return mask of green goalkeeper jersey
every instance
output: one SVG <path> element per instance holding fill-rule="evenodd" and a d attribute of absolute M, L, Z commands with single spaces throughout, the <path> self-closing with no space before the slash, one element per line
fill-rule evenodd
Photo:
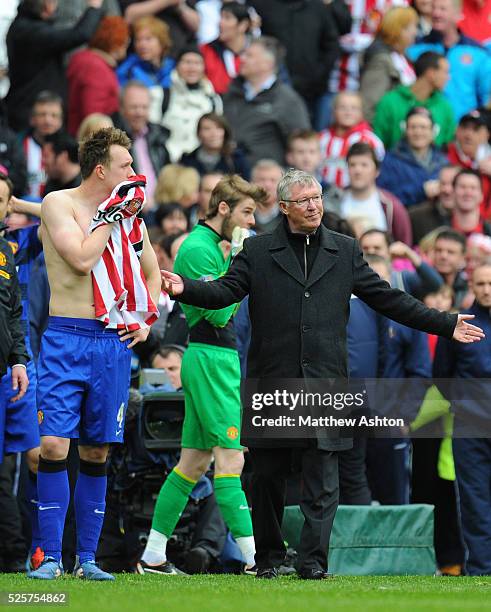
<path fill-rule="evenodd" d="M 219 244 L 222 240 L 221 236 L 205 223 L 200 221 L 180 247 L 174 266 L 174 272 L 182 275 L 191 279 L 209 281 L 216 279 L 226 273 L 230 264 L 230 257 L 225 261 Z M 219 310 L 209 310 L 189 305 L 181 304 L 182 309 L 186 317 L 187 322 L 191 330 L 191 341 L 193 341 L 193 328 L 205 322 L 216 328 L 226 328 L 237 308 L 235 304 Z"/>

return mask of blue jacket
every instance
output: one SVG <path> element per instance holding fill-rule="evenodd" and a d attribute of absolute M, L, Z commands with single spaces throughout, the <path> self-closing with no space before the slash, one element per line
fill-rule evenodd
<path fill-rule="evenodd" d="M 158 69 L 152 64 L 143 60 L 137 54 L 131 54 L 117 67 L 116 72 L 120 85 L 124 86 L 128 81 L 137 80 L 141 82 L 149 88 L 158 85 L 165 89 L 169 88 L 171 84 L 170 75 L 175 65 L 174 59 L 166 58 Z"/>
<path fill-rule="evenodd" d="M 472 324 L 482 328 L 486 336 L 481 342 L 465 344 L 443 338 L 439 338 L 436 349 L 433 367 L 433 374 L 443 395 L 450 400 L 457 419 L 461 415 L 471 415 L 472 426 L 469 433 L 469 437 L 479 437 L 479 422 L 482 421 L 485 427 L 482 431 L 484 436 L 489 436 L 491 409 L 489 380 L 491 376 L 491 318 L 489 308 L 484 308 L 475 301 L 471 308 L 461 312 L 475 315 Z M 444 383 L 440 379 L 451 379 Z"/>
<path fill-rule="evenodd" d="M 347 342 L 349 374 L 351 378 L 375 378 L 381 373 L 382 369 L 384 342 L 383 342 L 388 320 L 377 313 L 361 300 L 353 296 L 350 300 L 350 314 L 347 327 Z"/>
<path fill-rule="evenodd" d="M 420 161 L 416 158 L 406 139 L 401 139 L 392 150 L 387 152 L 382 164 L 377 182 L 378 186 L 391 192 L 407 207 L 421 203 L 428 199 L 422 186 L 427 180 L 437 179 L 440 169 L 448 163 L 446 156 L 436 147 L 431 147 L 431 161 L 428 168 L 422 165 Z"/>
<path fill-rule="evenodd" d="M 461 34 L 458 43 L 449 49 L 444 47 L 441 36 L 438 32 L 432 31 L 421 42 L 410 47 L 406 53 L 413 62 L 423 53 L 427 51 L 433 51 L 445 55 L 450 65 L 450 78 L 445 88 L 444 93 L 451 103 L 457 120 L 466 113 L 488 103 L 491 91 L 491 53 L 473 39 Z"/>

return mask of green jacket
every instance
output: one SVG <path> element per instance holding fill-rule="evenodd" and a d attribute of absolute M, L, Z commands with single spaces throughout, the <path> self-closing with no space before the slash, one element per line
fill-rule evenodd
<path fill-rule="evenodd" d="M 454 113 L 450 104 L 441 92 L 436 91 L 425 101 L 421 101 L 416 98 L 408 86 L 400 85 L 383 96 L 377 104 L 373 124 L 374 131 L 384 143 L 386 149 L 390 149 L 401 139 L 404 129 L 403 123 L 408 112 L 415 106 L 422 106 L 428 109 L 432 114 L 436 129 L 435 145 L 441 146 L 453 140 L 455 129 Z"/>
<path fill-rule="evenodd" d="M 225 262 L 222 250 L 218 244 L 223 240 L 214 230 L 205 224 L 199 223 L 185 240 L 178 251 L 174 267 L 174 272 L 195 280 L 214 280 L 226 273 L 230 264 L 230 257 Z M 215 327 L 225 327 L 237 308 L 235 304 L 219 310 L 207 310 L 202 308 L 181 304 L 182 309 L 186 317 L 187 322 L 190 328 L 197 324 L 200 320 L 205 319 Z"/>

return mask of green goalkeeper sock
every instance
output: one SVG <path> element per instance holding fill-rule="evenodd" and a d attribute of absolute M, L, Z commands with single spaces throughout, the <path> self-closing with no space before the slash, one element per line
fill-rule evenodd
<path fill-rule="evenodd" d="M 171 536 L 180 517 L 188 501 L 189 496 L 197 481 L 191 479 L 175 467 L 169 475 L 163 485 L 160 491 L 155 508 L 152 524 L 152 529 L 164 534 L 168 539 Z"/>
<path fill-rule="evenodd" d="M 219 474 L 215 475 L 214 486 L 216 499 L 224 520 L 237 542 L 247 564 L 250 565 L 254 563 L 254 545 L 252 524 L 251 517 L 245 494 L 242 489 L 240 476 L 231 474 L 223 475 Z"/>

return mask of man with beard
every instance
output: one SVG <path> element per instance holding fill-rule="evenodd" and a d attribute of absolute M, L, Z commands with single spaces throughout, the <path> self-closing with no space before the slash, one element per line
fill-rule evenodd
<path fill-rule="evenodd" d="M 239 305 L 233 304 L 219 310 L 210 310 L 188 306 L 182 306 L 190 329 L 190 343 L 183 357 L 181 376 L 185 397 L 185 415 L 182 434 L 182 450 L 179 462 L 167 478 L 159 494 L 147 545 L 137 568 L 140 574 L 147 573 L 169 575 L 181 573 L 166 558 L 166 547 L 193 488 L 214 457 L 215 496 L 225 522 L 236 540 L 245 561 L 244 573 L 255 573 L 255 548 L 250 513 L 240 478 L 244 462 L 243 451 L 240 441 L 241 414 L 240 391 L 240 369 L 232 318 Z M 230 262 L 230 256 L 225 262 L 220 245 L 221 240 L 231 241 L 233 254 L 236 234 L 232 243 L 232 234 L 235 227 L 248 229 L 253 226 L 256 203 L 266 200 L 266 191 L 235 175 L 222 178 L 213 190 L 205 220 L 200 220 L 178 251 L 174 267 L 176 273 L 204 281 L 216 280 L 227 272 Z"/>

